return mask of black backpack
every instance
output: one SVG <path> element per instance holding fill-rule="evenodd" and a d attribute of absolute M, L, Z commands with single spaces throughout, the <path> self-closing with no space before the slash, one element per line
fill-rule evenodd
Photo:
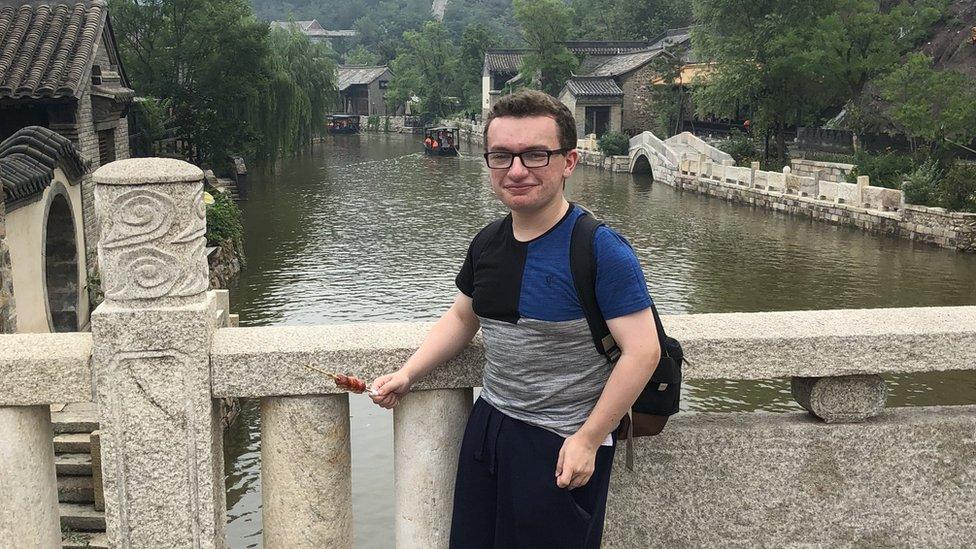
<path fill-rule="evenodd" d="M 667 336 L 653 301 L 651 307 L 661 351 L 660 360 L 651 378 L 634 403 L 630 415 L 625 415 L 617 432 L 617 439 L 627 439 L 626 461 L 628 468 L 632 468 L 633 459 L 632 438 L 657 435 L 662 431 L 670 416 L 678 412 L 679 408 L 681 377 L 681 365 L 684 360 L 682 348 L 678 341 Z M 572 234 L 570 250 L 570 266 L 575 286 L 597 350 L 612 362 L 616 361 L 621 353 L 612 336 L 598 305 L 595 292 L 596 270 L 596 257 L 593 247 L 596 230 L 604 224 L 584 209 L 584 213 L 577 218 Z"/>

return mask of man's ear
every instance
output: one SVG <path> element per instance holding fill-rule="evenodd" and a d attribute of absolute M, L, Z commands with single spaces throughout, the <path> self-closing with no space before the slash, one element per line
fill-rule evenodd
<path fill-rule="evenodd" d="M 563 177 L 568 178 L 570 177 L 577 166 L 579 161 L 579 154 L 578 149 L 574 148 L 565 153 L 566 163 L 564 170 Z"/>

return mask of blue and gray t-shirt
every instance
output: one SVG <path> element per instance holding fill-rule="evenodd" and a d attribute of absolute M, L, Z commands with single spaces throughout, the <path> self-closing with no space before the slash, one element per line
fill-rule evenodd
<path fill-rule="evenodd" d="M 574 285 L 570 267 L 570 239 L 576 219 L 584 212 L 572 204 L 566 214 L 551 230 L 528 242 L 517 241 L 513 235 L 511 216 L 507 217 L 496 234 L 473 259 L 471 246 L 456 280 L 458 289 L 473 300 L 473 308 L 481 322 L 486 358 L 481 398 L 511 417 L 567 437 L 575 433 L 585 422 L 600 397 L 612 367 L 596 350 Z M 623 238 L 606 226 L 596 231 L 594 246 L 597 261 L 596 296 L 605 318 L 611 319 L 648 308 L 651 304 L 642 270 L 633 251 Z"/>

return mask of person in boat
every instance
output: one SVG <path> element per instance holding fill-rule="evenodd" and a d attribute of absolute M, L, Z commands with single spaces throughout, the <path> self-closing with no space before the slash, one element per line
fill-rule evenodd
<path fill-rule="evenodd" d="M 424 142 L 425 148 L 429 150 L 430 149 L 432 148 L 433 139 L 428 135 L 427 137 L 426 135 Z"/>
<path fill-rule="evenodd" d="M 538 91 L 525 90 L 499 99 L 485 122 L 485 157 L 492 189 L 511 214 L 485 228 L 472 242 L 455 281 L 459 291 L 450 309 L 436 322 L 417 351 L 396 372 L 376 378 L 374 403 L 392 409 L 419 379 L 463 350 L 481 328 L 486 355 L 482 393 L 472 408 L 461 444 L 456 478 L 450 548 L 539 547 L 567 549 L 590 549 L 600 547 L 618 425 L 649 380 L 659 360 L 660 350 L 643 273 L 633 250 L 622 237 L 607 227 L 599 227 L 594 240 L 597 301 L 622 354 L 614 367 L 595 348 L 572 278 L 569 261 L 570 235 L 583 210 L 564 197 L 565 183 L 578 165 L 576 125 L 572 112 L 555 98 Z"/>

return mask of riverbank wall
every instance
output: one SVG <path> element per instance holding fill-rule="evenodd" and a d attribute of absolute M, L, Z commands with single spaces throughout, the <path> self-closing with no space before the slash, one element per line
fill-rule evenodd
<path fill-rule="evenodd" d="M 760 171 L 758 162 L 746 167 L 735 166 L 725 153 L 701 143 L 685 134 L 661 140 L 648 131 L 631 138 L 629 170 L 633 173 L 652 173 L 655 180 L 680 189 L 780 212 L 803 216 L 832 224 L 856 228 L 877 234 L 930 244 L 963 252 L 976 252 L 976 213 L 949 212 L 944 209 L 906 204 L 901 190 L 871 186 L 868 176 L 860 176 L 857 183 L 830 180 L 839 179 L 846 166 L 828 166 L 831 171 L 825 178 L 820 170 L 814 171 L 812 176 L 799 175 L 786 168 L 783 172 Z M 813 170 L 817 164 L 800 164 L 801 169 Z"/>
<path fill-rule="evenodd" d="M 676 188 L 780 212 L 803 216 L 837 225 L 857 228 L 874 234 L 906 239 L 970 253 L 976 252 L 976 213 L 949 212 L 944 209 L 904 204 L 902 191 L 870 186 L 866 177 L 860 178 L 859 184 L 839 183 L 785 173 L 766 172 L 755 169 L 716 164 L 710 161 L 693 160 L 684 158 L 672 182 Z"/>

